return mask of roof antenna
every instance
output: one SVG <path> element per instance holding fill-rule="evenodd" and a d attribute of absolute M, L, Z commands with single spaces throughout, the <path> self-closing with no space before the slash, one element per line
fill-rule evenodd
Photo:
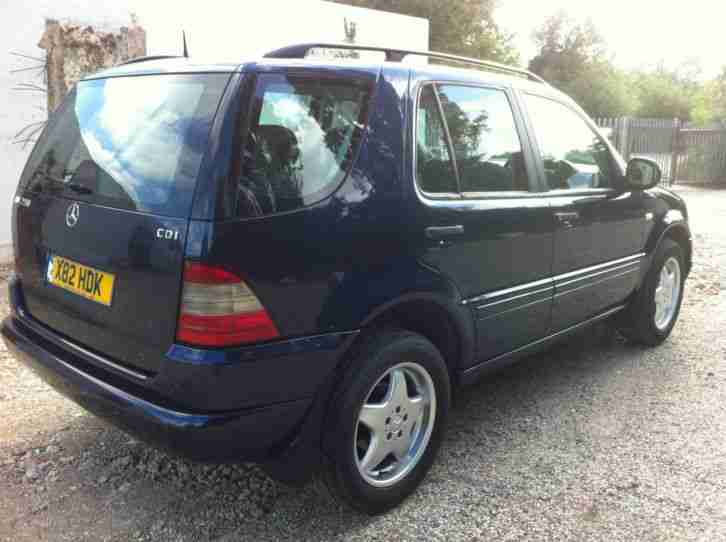
<path fill-rule="evenodd" d="M 189 58 L 188 50 L 187 45 L 186 38 L 184 30 L 182 30 L 183 42 L 183 57 L 185 58 Z"/>

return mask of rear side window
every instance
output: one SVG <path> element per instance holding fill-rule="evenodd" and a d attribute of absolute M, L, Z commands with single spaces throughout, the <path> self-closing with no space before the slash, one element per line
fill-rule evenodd
<path fill-rule="evenodd" d="M 315 203 L 332 193 L 342 182 L 357 152 L 363 132 L 370 87 L 368 83 L 345 79 L 331 79 L 289 76 L 278 74 L 266 74 L 258 77 L 250 117 L 239 177 L 232 185 L 233 215 L 242 218 L 266 215 L 293 210 Z"/>
<path fill-rule="evenodd" d="M 511 107 L 503 90 L 453 85 L 439 85 L 438 91 L 455 154 L 462 192 L 528 191 L 529 183 L 525 167 L 521 143 L 516 128 Z"/>
<path fill-rule="evenodd" d="M 428 193 L 461 192 L 464 196 L 477 197 L 477 193 L 521 191 L 528 191 L 530 187 L 522 147 L 509 100 L 503 90 L 452 84 L 431 84 L 424 87 L 420 93 L 417 111 L 417 132 L 416 139 L 417 181 L 421 189 Z M 448 149 L 453 149 L 453 161 Z M 438 112 L 443 112 L 443 122 Z"/>
<path fill-rule="evenodd" d="M 419 185 L 423 191 L 431 194 L 454 193 L 458 192 L 454 168 L 446 138 L 444 125 L 442 121 L 435 91 L 433 85 L 428 85 L 422 88 L 417 112 L 416 139 L 417 150 L 416 157 L 416 172 Z"/>
<path fill-rule="evenodd" d="M 210 128 L 219 102 L 230 76 L 225 74 L 169 75 L 165 74 L 82 81 L 69 95 L 53 117 L 31 155 L 21 179 L 23 189 L 115 207 L 169 216 L 188 217 L 201 161 L 207 147 Z"/>
<path fill-rule="evenodd" d="M 588 125 L 579 115 L 566 106 L 547 98 L 524 93 L 525 100 L 540 150 L 549 189 L 580 189 L 607 188 L 612 186 L 612 175 L 611 156 L 606 144 Z"/>

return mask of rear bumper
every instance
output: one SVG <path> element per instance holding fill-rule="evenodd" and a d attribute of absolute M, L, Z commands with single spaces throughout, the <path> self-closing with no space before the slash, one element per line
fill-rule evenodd
<path fill-rule="evenodd" d="M 319 390 L 335 368 L 344 339 L 331 348 L 331 339 L 311 338 L 281 341 L 264 349 L 254 348 L 233 355 L 198 351 L 179 346 L 171 349 L 165 361 L 166 369 L 147 381 L 139 381 L 117 370 L 118 366 L 99 363 L 102 358 L 82 356 L 83 350 L 74 350 L 68 341 L 41 326 L 25 313 L 18 297 L 17 284 L 11 284 L 11 296 L 14 312 L 2 322 L 1 334 L 9 350 L 56 390 L 98 416 L 152 445 L 189 458 L 204 461 L 265 461 L 274 459 L 287 450 L 289 444 L 300 440 L 301 432 L 314 430 L 316 424 L 307 421 Z M 238 408 L 217 408 L 223 398 L 225 404 L 232 402 L 232 391 L 236 390 Z M 307 378 L 301 377 L 307 365 Z M 277 381 L 277 393 L 271 393 Z M 275 399 L 264 403 L 261 399 Z M 259 354 L 251 359 L 252 352 Z"/>
<path fill-rule="evenodd" d="M 245 459 L 252 460 L 266 460 L 275 447 L 283 441 L 303 419 L 312 400 L 303 400 L 218 414 L 198 414 L 173 410 L 150 402 L 101 380 L 37 345 L 18 320 L 11 316 L 2 323 L 2 336 L 10 351 L 56 390 L 94 414 L 109 421 L 124 430 L 155 446 L 198 460 L 224 461 Z"/>

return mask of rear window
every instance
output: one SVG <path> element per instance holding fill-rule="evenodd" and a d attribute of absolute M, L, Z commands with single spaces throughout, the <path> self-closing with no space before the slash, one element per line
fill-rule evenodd
<path fill-rule="evenodd" d="M 234 217 L 245 218 L 294 210 L 314 203 L 330 195 L 342 182 L 356 154 L 362 135 L 365 120 L 370 84 L 346 79 L 329 79 L 268 74 L 258 76 L 249 115 L 249 124 L 237 176 L 233 178 L 225 196 L 226 215 Z"/>
<path fill-rule="evenodd" d="M 229 79 L 230 74 L 196 74 L 192 75 L 160 75 L 110 78 L 80 82 L 53 116 L 32 154 L 21 179 L 23 189 L 115 207 L 169 216 L 188 217 L 201 160 L 206 150 L 211 124 L 223 91 Z"/>

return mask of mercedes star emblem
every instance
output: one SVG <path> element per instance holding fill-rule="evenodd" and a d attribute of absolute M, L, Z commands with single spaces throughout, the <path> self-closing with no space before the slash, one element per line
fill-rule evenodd
<path fill-rule="evenodd" d="M 66 223 L 68 227 L 72 228 L 77 224 L 79 217 L 80 208 L 78 202 L 73 202 L 68 208 L 66 214 Z"/>

